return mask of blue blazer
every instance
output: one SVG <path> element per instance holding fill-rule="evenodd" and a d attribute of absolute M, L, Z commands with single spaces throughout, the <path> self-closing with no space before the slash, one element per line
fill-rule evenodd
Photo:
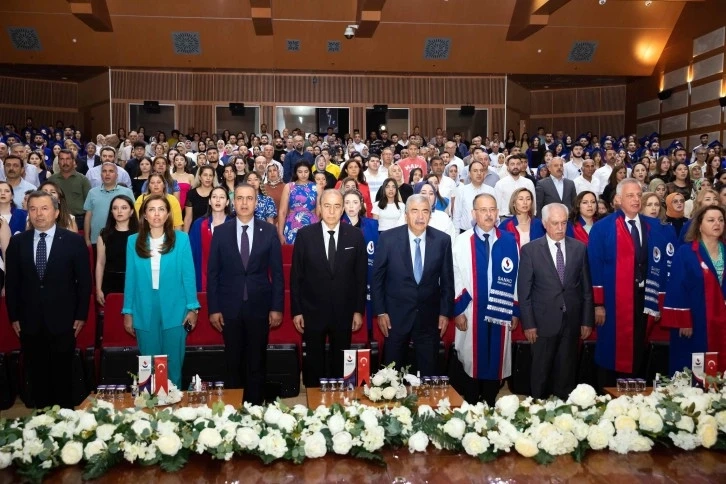
<path fill-rule="evenodd" d="M 418 285 L 414 279 L 413 268 L 410 252 L 408 226 L 404 225 L 382 232 L 375 250 L 371 291 L 371 297 L 375 314 L 388 313 L 392 325 L 397 325 L 404 332 L 413 327 L 416 321 L 425 324 L 438 324 L 439 315 L 451 317 L 453 313 L 454 295 L 454 281 L 451 236 L 429 226 L 426 231 L 426 246 L 422 278 Z"/>
<path fill-rule="evenodd" d="M 173 250 L 161 256 L 159 287 L 158 291 L 160 296 L 162 328 L 169 329 L 183 325 L 187 312 L 200 307 L 197 296 L 194 264 L 188 234 L 175 230 L 176 240 Z M 152 318 L 152 291 L 151 258 L 141 258 L 136 254 L 135 245 L 139 234 L 133 234 L 127 239 L 126 280 L 122 313 L 132 315 L 134 328 L 148 331 Z"/>

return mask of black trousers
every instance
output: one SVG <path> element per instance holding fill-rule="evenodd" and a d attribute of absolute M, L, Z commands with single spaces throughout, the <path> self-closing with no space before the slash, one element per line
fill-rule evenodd
<path fill-rule="evenodd" d="M 531 346 L 532 355 L 531 378 L 531 393 L 534 398 L 546 399 L 553 394 L 558 397 L 566 400 L 576 384 L 577 359 L 580 327 L 575 324 L 567 324 L 566 313 L 562 313 L 562 324 L 558 334 L 545 337 L 538 335 L 537 340 Z"/>
<path fill-rule="evenodd" d="M 306 387 L 320 387 L 320 378 L 343 378 L 343 350 L 351 349 L 352 329 L 352 313 L 350 317 L 325 324 L 318 321 L 305 321 L 303 338 L 306 348 L 303 363 L 303 379 Z M 329 357 L 330 361 L 326 362 L 325 340 L 329 341 L 330 347 Z M 329 365 L 330 371 L 326 370 Z"/>
<path fill-rule="evenodd" d="M 615 387 L 617 378 L 645 378 L 646 370 L 646 355 L 647 347 L 646 334 L 648 317 L 644 312 L 645 289 L 636 287 L 634 301 L 633 352 L 633 371 L 630 373 L 618 372 L 612 369 L 598 367 L 598 389 L 600 393 L 604 393 L 604 387 Z"/>
<path fill-rule="evenodd" d="M 400 369 L 411 363 L 407 361 L 409 342 L 413 342 L 416 368 L 422 376 L 433 376 L 441 374 L 437 369 L 436 361 L 440 340 L 439 331 L 436 324 L 424 324 L 418 319 L 408 333 L 397 329 L 396 321 L 392 321 L 389 336 L 385 339 L 384 356 L 384 364 L 388 365 L 395 362 L 395 368 Z"/>
<path fill-rule="evenodd" d="M 467 403 L 474 405 L 480 401 L 486 402 L 489 406 L 493 407 L 495 404 L 497 396 L 502 385 L 502 382 L 498 380 L 485 380 L 475 379 L 469 376 L 464 373 L 464 377 L 461 383 L 463 392 L 462 396 Z"/>
<path fill-rule="evenodd" d="M 30 334 L 21 330 L 20 336 L 23 360 L 31 386 L 31 394 L 35 407 L 39 409 L 55 405 L 67 408 L 73 409 L 73 359 L 76 343 L 74 330 L 67 331 L 60 334 L 50 334 L 44 327 L 39 334 Z"/>
<path fill-rule="evenodd" d="M 256 405 L 262 404 L 264 399 L 264 387 L 266 376 L 266 354 L 269 332 L 269 320 L 265 318 L 252 318 L 247 316 L 253 303 L 247 301 L 243 302 L 242 318 L 235 320 L 226 320 L 223 329 L 223 335 L 225 346 L 224 352 L 226 365 L 225 388 L 239 388 L 244 387 L 243 400 Z"/>

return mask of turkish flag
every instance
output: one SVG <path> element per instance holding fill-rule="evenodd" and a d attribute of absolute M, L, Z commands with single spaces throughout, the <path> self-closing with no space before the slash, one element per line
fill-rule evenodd
<path fill-rule="evenodd" d="M 169 392 L 168 381 L 168 371 L 167 367 L 168 361 L 167 355 L 156 355 L 154 358 L 154 369 L 155 383 L 154 394 L 167 396 Z"/>
<path fill-rule="evenodd" d="M 370 379 L 370 349 L 363 349 L 357 351 L 357 385 L 361 387 L 368 383 Z"/>

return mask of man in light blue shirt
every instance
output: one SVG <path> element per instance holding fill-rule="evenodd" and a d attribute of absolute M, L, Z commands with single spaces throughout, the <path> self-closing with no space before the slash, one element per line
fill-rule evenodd
<path fill-rule="evenodd" d="M 134 200 L 133 193 L 131 189 L 117 184 L 118 174 L 118 167 L 113 162 L 104 162 L 101 168 L 101 176 L 103 184 L 90 190 L 84 203 L 85 217 L 84 225 L 86 229 L 84 232 L 84 238 L 87 245 L 95 245 L 101 231 L 105 226 L 113 198 L 119 195 L 125 195 Z"/>

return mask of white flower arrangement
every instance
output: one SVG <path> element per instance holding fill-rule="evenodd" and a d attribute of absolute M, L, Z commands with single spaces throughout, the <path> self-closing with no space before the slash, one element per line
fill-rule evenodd
<path fill-rule="evenodd" d="M 408 373 L 406 368 L 399 372 L 393 368 L 393 363 L 375 373 L 370 380 L 371 386 L 364 385 L 364 395 L 373 402 L 386 401 L 403 400 L 407 398 L 408 392 L 404 382 L 409 382 L 410 385 L 415 386 L 421 385 L 419 378 Z"/>
<path fill-rule="evenodd" d="M 181 401 L 183 394 L 175 385 L 173 382 L 169 381 L 168 385 L 169 389 L 168 394 L 159 396 L 157 395 L 151 395 L 145 388 L 134 400 L 134 405 L 139 408 L 152 408 L 156 406 L 165 406 L 175 404 Z"/>
<path fill-rule="evenodd" d="M 613 399 L 596 395 L 591 388 L 579 385 L 566 400 L 536 401 L 530 398 L 521 401 L 515 396 L 503 397 L 492 409 L 483 403 L 453 408 L 442 401 L 436 411 L 427 405 L 416 406 L 412 401 L 382 410 L 356 401 L 313 409 L 297 406 L 291 409 L 279 402 L 264 407 L 246 404 L 238 410 L 217 401 L 212 407 L 116 410 L 107 402 L 99 401 L 86 410 L 75 411 L 52 408 L 22 419 L 0 421 L 0 469 L 12 467 L 25 479 L 37 481 L 59 466 L 84 465 L 84 477 L 93 480 L 121 462 L 157 465 L 168 472 L 184 467 L 192 453 L 205 454 L 220 460 L 228 460 L 237 455 L 255 455 L 268 464 L 280 458 L 298 463 L 332 454 L 351 456 L 384 463 L 380 451 L 386 446 L 407 448 L 412 454 L 433 448 L 454 451 L 487 461 L 510 452 L 544 463 L 551 462 L 555 456 L 569 454 L 580 462 L 589 450 L 610 450 L 618 453 L 647 452 L 658 442 L 668 442 L 685 451 L 700 448 L 726 449 L 726 385 L 719 385 L 720 392 L 705 393 L 676 381 L 650 396 L 634 395 Z M 377 381 L 384 384 L 404 381 L 393 370 L 384 372 Z"/>

